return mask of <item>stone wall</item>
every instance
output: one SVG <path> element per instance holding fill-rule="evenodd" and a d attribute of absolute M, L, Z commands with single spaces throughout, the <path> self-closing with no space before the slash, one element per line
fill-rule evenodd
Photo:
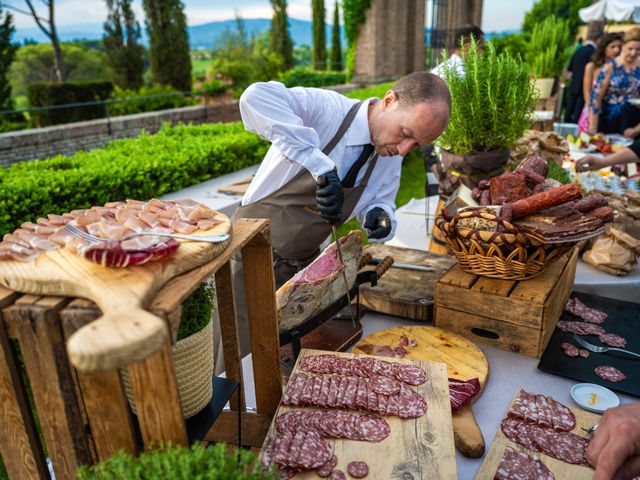
<path fill-rule="evenodd" d="M 172 124 L 185 123 L 195 124 L 240 121 L 240 114 L 237 100 L 213 105 L 205 106 L 201 105 L 146 113 L 53 126 L 44 128 L 25 130 L 0 134 L 0 165 L 6 167 L 14 163 L 28 160 L 48 158 L 58 154 L 71 155 L 79 151 L 103 147 L 113 139 L 136 137 L 143 130 L 152 134 L 158 131 L 163 123 L 168 122 Z"/>

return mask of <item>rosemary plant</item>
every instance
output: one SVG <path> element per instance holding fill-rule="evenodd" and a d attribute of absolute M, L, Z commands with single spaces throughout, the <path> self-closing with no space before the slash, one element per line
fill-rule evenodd
<path fill-rule="evenodd" d="M 482 152 L 511 147 L 523 134 L 530 125 L 529 117 L 535 105 L 535 94 L 528 67 L 524 62 L 507 52 L 497 54 L 494 47 L 489 44 L 484 53 L 479 51 L 476 43 L 472 42 L 465 58 L 465 75 L 459 75 L 455 67 L 450 65 L 445 67 L 445 79 L 452 94 L 452 108 L 451 117 L 447 128 L 440 138 L 441 147 L 455 154 L 462 155 L 473 151 Z"/>
<path fill-rule="evenodd" d="M 571 52 L 569 41 L 570 34 L 568 22 L 552 15 L 536 25 L 533 30 L 527 51 L 526 58 L 527 62 L 532 66 L 533 71 L 537 78 L 555 78 L 561 75 L 569 57 Z"/>

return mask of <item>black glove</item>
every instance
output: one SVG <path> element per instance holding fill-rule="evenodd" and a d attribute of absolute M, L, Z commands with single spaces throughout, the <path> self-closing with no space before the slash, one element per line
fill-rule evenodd
<path fill-rule="evenodd" d="M 318 177 L 317 183 L 318 185 L 316 192 L 316 204 L 321 216 L 329 222 L 334 225 L 339 223 L 342 217 L 342 209 L 344 198 L 344 193 L 336 170 L 332 170 Z"/>
<path fill-rule="evenodd" d="M 388 236 L 391 230 L 391 222 L 389 217 L 385 210 L 379 207 L 375 207 L 366 214 L 365 222 L 363 226 L 367 230 L 368 238 L 375 239 L 379 239 Z"/>

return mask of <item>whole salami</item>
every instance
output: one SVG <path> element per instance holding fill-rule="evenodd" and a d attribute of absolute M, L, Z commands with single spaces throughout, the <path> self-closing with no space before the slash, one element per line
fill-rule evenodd
<path fill-rule="evenodd" d="M 616 368 L 611 366 L 600 366 L 595 368 L 595 373 L 601 378 L 608 381 L 613 382 L 619 382 L 625 380 L 627 376 L 623 372 Z"/>
<path fill-rule="evenodd" d="M 511 204 L 513 208 L 513 218 L 520 218 L 567 202 L 581 197 L 580 187 L 575 183 L 570 183 L 557 188 L 532 195 L 526 198 L 520 199 L 515 201 Z"/>

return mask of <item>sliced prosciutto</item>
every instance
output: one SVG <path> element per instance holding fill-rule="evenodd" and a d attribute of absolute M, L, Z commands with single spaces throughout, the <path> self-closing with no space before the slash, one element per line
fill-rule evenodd
<path fill-rule="evenodd" d="M 163 258 L 174 253 L 178 248 L 180 243 L 174 239 L 169 239 L 141 249 L 124 248 L 123 244 L 127 243 L 116 240 L 99 244 L 95 244 L 85 249 L 83 255 L 85 259 L 103 266 L 121 268 L 136 265 L 140 265 Z"/>
<path fill-rule="evenodd" d="M 455 412 L 468 403 L 480 392 L 481 386 L 478 378 L 474 378 L 466 381 L 458 380 L 453 378 L 449 378 L 449 392 L 452 412 Z"/>

